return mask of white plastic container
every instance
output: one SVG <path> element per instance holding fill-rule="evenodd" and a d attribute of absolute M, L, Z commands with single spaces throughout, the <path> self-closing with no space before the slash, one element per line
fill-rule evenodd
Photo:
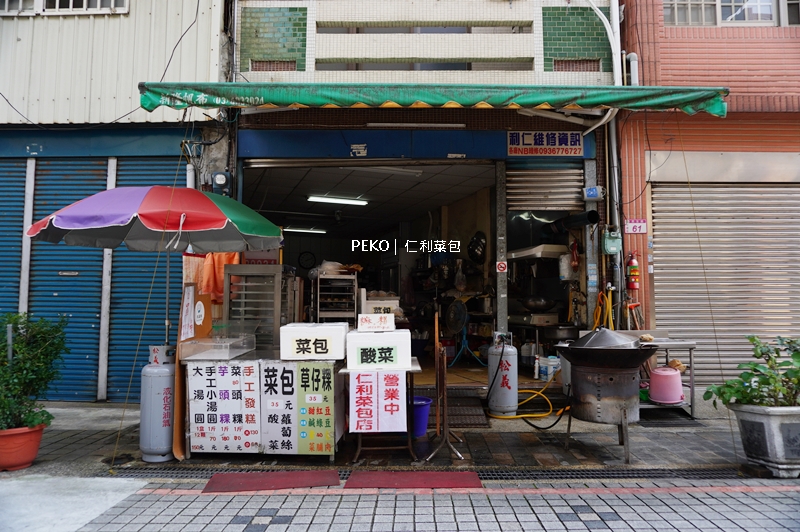
<path fill-rule="evenodd" d="M 368 332 L 350 331 L 346 337 L 346 364 L 349 369 L 368 370 L 411 370 L 411 332 L 405 328 L 400 330 L 381 332 Z"/>
<path fill-rule="evenodd" d="M 539 362 L 540 371 L 539 374 L 541 379 L 546 381 L 550 380 L 558 369 L 560 369 L 560 358 L 555 356 L 551 356 L 547 357 L 540 357 Z"/>
<path fill-rule="evenodd" d="M 305 360 L 341 360 L 345 358 L 345 344 L 349 326 L 347 322 L 332 322 L 328 323 L 292 323 L 280 327 L 280 359 L 292 361 Z"/>

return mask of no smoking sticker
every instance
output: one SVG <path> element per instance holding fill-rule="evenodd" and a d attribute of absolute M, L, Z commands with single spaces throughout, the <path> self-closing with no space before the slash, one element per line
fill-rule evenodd
<path fill-rule="evenodd" d="M 496 264 L 496 270 L 498 273 L 502 273 L 507 271 L 508 266 L 506 261 L 498 261 Z"/>

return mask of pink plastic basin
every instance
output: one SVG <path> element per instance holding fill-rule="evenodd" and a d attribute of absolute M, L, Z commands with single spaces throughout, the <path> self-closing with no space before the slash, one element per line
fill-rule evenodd
<path fill-rule="evenodd" d="M 680 372 L 674 368 L 665 366 L 654 368 L 651 372 L 649 395 L 651 401 L 664 404 L 677 404 L 683 402 L 685 398 L 683 390 Z"/>

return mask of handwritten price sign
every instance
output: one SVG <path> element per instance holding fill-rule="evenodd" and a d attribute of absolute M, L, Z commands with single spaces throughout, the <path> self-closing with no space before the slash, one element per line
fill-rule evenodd
<path fill-rule="evenodd" d="M 625 234 L 647 234 L 647 221 L 643 219 L 630 219 L 625 222 L 624 229 Z"/>

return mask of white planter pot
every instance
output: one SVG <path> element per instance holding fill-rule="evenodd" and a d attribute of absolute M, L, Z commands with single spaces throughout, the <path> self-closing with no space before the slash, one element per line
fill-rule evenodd
<path fill-rule="evenodd" d="M 743 448 L 749 462 L 762 465 L 771 470 L 775 476 L 782 478 L 798 478 L 800 474 L 800 407 L 766 407 L 731 403 L 727 407 L 735 413 L 739 427 Z"/>

